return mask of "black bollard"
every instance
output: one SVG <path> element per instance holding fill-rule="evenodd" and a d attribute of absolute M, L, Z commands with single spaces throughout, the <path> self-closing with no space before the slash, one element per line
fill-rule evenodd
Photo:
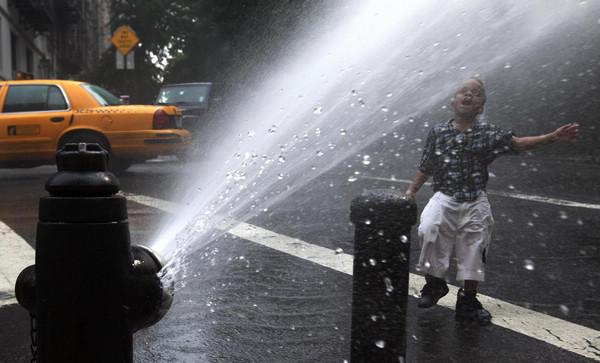
<path fill-rule="evenodd" d="M 353 278 L 351 349 L 351 363 L 368 362 L 404 362 L 406 349 L 406 311 L 408 294 L 410 243 L 411 226 L 415 224 L 417 219 L 416 204 L 394 190 L 370 190 L 352 200 L 350 218 L 355 227 Z"/>
<path fill-rule="evenodd" d="M 156 322 L 167 312 L 173 297 L 166 293 L 157 274 L 164 264 L 154 252 L 145 247 L 131 247 L 125 198 L 117 195 L 119 183 L 115 176 L 107 170 L 107 153 L 96 144 L 67 144 L 57 155 L 58 172 L 51 177 L 45 185 L 51 196 L 41 197 L 37 232 L 35 265 L 25 269 L 18 278 L 15 290 L 19 303 L 35 316 L 37 336 L 36 358 L 39 363 L 98 362 L 129 363 L 133 361 L 132 333 Z"/>

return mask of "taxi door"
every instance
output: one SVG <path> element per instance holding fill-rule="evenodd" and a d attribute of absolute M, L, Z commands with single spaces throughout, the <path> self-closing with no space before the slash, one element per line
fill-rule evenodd
<path fill-rule="evenodd" d="M 0 160 L 6 161 L 25 160 L 46 160 L 55 158 L 57 137 L 63 129 L 67 128 L 72 120 L 72 111 L 64 92 L 59 86 L 52 84 L 10 84 L 0 88 L 0 101 L 1 105 L 0 118 Z"/>

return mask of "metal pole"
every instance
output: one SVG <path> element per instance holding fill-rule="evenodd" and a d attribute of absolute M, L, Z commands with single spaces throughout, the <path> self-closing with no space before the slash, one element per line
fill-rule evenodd
<path fill-rule="evenodd" d="M 353 278 L 352 324 L 351 343 L 351 359 L 352 363 L 367 362 L 404 362 L 406 350 L 406 312 L 408 293 L 410 242 L 411 226 L 415 224 L 417 219 L 416 203 L 408 200 L 397 191 L 380 189 L 365 192 L 352 201 L 350 218 L 355 226 Z"/>

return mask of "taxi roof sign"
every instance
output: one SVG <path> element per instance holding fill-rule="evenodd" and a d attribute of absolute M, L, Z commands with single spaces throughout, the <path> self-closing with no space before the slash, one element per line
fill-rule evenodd
<path fill-rule="evenodd" d="M 139 42 L 139 38 L 135 34 L 127 25 L 123 25 L 115 32 L 111 39 L 111 41 L 117 48 L 121 53 L 125 55 Z"/>

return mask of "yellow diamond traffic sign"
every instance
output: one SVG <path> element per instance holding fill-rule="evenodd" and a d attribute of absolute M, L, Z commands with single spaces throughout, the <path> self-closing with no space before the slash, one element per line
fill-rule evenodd
<path fill-rule="evenodd" d="M 135 34 L 127 25 L 123 25 L 115 32 L 111 39 L 111 41 L 117 48 L 121 53 L 125 55 L 139 42 L 139 38 Z"/>

